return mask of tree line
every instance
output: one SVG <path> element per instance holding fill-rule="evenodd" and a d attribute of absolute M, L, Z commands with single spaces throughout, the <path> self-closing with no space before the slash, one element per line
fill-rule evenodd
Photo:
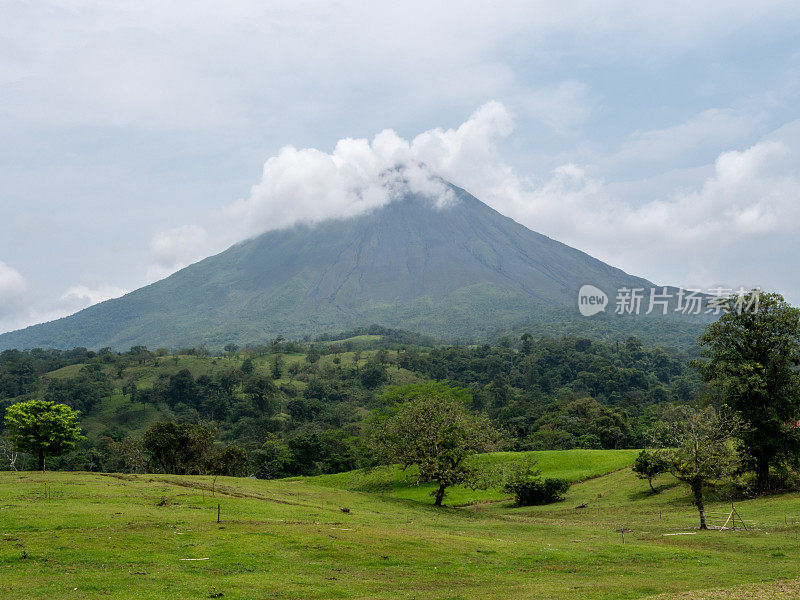
<path fill-rule="evenodd" d="M 16 407 L 28 400 L 69 407 L 89 417 L 115 393 L 121 402 L 118 411 L 137 406 L 161 417 L 136 433 L 110 427 L 90 440 L 74 439 L 98 469 L 228 473 L 273 477 L 339 472 L 393 459 L 406 464 L 398 450 L 411 446 L 412 429 L 405 429 L 416 407 L 436 423 L 435 406 L 454 408 L 453 401 L 483 424 L 468 435 L 482 442 L 467 452 L 499 444 L 508 449 L 662 447 L 651 458 L 700 491 L 706 486 L 733 474 L 752 474 L 758 492 L 792 484 L 800 453 L 800 324 L 800 313 L 777 294 L 758 293 L 758 311 L 738 311 L 733 298 L 728 312 L 704 331 L 696 359 L 674 350 L 646 347 L 634 337 L 615 344 L 577 338 L 535 340 L 529 334 L 490 345 L 425 349 L 401 346 L 346 353 L 336 342 L 301 345 L 278 339 L 256 352 L 228 346 L 224 355 L 214 357 L 202 349 L 177 355 L 136 347 L 126 353 L 74 351 L 70 354 L 14 351 L 0 355 L 0 369 L 6 383 L 25 393 L 3 401 Z M 28 452 L 12 434 L 17 424 L 6 415 L 4 452 Z M 381 439 L 396 440 L 395 451 L 372 444 L 376 423 L 385 423 Z M 423 475 L 449 486 L 453 483 L 439 466 Z M 694 447 L 709 450 L 702 456 L 679 452 L 694 434 Z M 70 377 L 51 377 L 45 367 L 72 368 Z M 440 385 L 411 396 L 408 386 Z M 476 432 L 491 430 L 503 435 L 484 439 Z M 452 412 L 444 420 L 458 422 L 462 413 Z M 197 357 L 197 361 L 180 369 L 186 356 Z M 720 422 L 713 435 L 702 428 Z M 449 468 L 462 472 L 460 461 Z M 464 428 L 474 421 L 464 416 Z"/>

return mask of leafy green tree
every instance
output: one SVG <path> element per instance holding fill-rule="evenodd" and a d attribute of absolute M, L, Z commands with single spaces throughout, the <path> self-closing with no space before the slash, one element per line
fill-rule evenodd
<path fill-rule="evenodd" d="M 243 387 L 243 391 L 250 399 L 258 410 L 262 413 L 273 414 L 278 406 L 274 398 L 278 392 L 277 388 L 271 378 L 261 375 L 253 375 L 246 380 Z"/>
<path fill-rule="evenodd" d="M 388 375 L 385 367 L 376 362 L 370 362 L 365 367 L 360 370 L 359 378 L 363 386 L 368 389 L 373 389 L 378 387 L 388 380 Z"/>
<path fill-rule="evenodd" d="M 470 413 L 466 408 L 470 398 L 466 391 L 438 383 L 428 383 L 404 386 L 391 391 L 384 396 L 385 400 L 397 402 L 392 414 L 375 425 L 371 439 L 372 446 L 378 458 L 386 464 L 399 463 L 405 469 L 413 465 L 418 468 L 416 476 L 419 481 L 431 481 L 439 484 L 435 494 L 435 506 L 441 506 L 447 487 L 461 484 L 480 486 L 481 474 L 469 460 L 477 452 L 495 447 L 500 441 L 500 434 L 485 414 Z"/>
<path fill-rule="evenodd" d="M 701 365 L 702 372 L 710 387 L 721 395 L 722 401 L 740 413 L 748 426 L 742 438 L 748 452 L 754 458 L 758 489 L 763 490 L 770 488 L 770 468 L 783 458 L 797 462 L 800 445 L 800 431 L 797 427 L 800 412 L 800 309 L 790 306 L 781 295 L 755 290 L 743 297 L 733 296 L 724 304 L 728 312 L 706 328 L 700 339 L 701 353 L 709 360 Z"/>
<path fill-rule="evenodd" d="M 172 408 L 179 404 L 184 404 L 191 407 L 197 407 L 199 400 L 199 393 L 192 373 L 187 369 L 182 369 L 177 373 L 169 377 L 168 383 L 164 394 L 168 405 Z"/>
<path fill-rule="evenodd" d="M 240 369 L 242 373 L 246 375 L 250 375 L 254 370 L 254 363 L 252 358 L 248 358 L 243 361 Z"/>
<path fill-rule="evenodd" d="M 656 430 L 656 438 L 664 448 L 662 451 L 669 461 L 671 473 L 680 480 L 690 485 L 700 518 L 700 529 L 707 529 L 704 506 L 704 493 L 706 488 L 717 484 L 732 474 L 740 466 L 741 460 L 738 437 L 744 430 L 744 426 L 738 414 L 713 408 L 695 409 L 683 406 L 675 406 L 666 410 L 662 420 Z"/>
<path fill-rule="evenodd" d="M 101 449 L 105 446 L 107 449 L 108 459 L 112 458 L 116 460 L 117 470 L 132 473 L 145 473 L 147 470 L 147 457 L 141 439 L 137 438 L 127 437 L 122 440 L 117 442 L 110 438 L 101 439 L 99 444 Z"/>
<path fill-rule="evenodd" d="M 288 470 L 293 458 L 292 452 L 286 442 L 274 436 L 270 436 L 264 443 L 261 448 L 253 453 L 253 461 L 255 466 L 256 476 L 261 479 L 271 479 L 283 477 L 289 474 Z"/>
<path fill-rule="evenodd" d="M 277 353 L 274 357 L 272 365 L 271 373 L 274 380 L 278 380 L 282 377 L 283 369 L 283 361 L 282 357 Z"/>
<path fill-rule="evenodd" d="M 306 354 L 305 358 L 307 362 L 313 365 L 321 359 L 321 354 L 318 348 L 312 346 Z"/>
<path fill-rule="evenodd" d="M 167 422 L 156 422 L 149 427 L 142 436 L 142 447 L 150 456 L 152 463 L 164 473 L 175 474 L 200 474 L 206 471 L 207 461 L 212 452 L 214 440 L 214 434 L 211 428 L 207 426 L 188 423 L 179 424 Z"/>
<path fill-rule="evenodd" d="M 19 451 L 26 452 L 38 457 L 38 469 L 44 471 L 46 456 L 58 456 L 73 450 L 77 442 L 86 439 L 81 433 L 81 429 L 78 423 L 79 412 L 65 405 L 41 400 L 34 400 L 11 405 L 6 409 L 5 424 L 11 444 Z"/>
<path fill-rule="evenodd" d="M 522 334 L 520 338 L 521 344 L 521 352 L 526 356 L 532 353 L 533 349 L 533 338 L 531 334 L 526 332 Z"/>
<path fill-rule="evenodd" d="M 130 348 L 129 355 L 140 365 L 144 364 L 152 354 L 147 350 L 146 346 L 134 346 Z"/>
<path fill-rule="evenodd" d="M 229 444 L 212 452 L 207 461 L 207 469 L 208 474 L 217 475 L 239 477 L 246 476 L 249 461 L 246 449 L 240 446 L 233 444 Z"/>
<path fill-rule="evenodd" d="M 653 486 L 652 482 L 653 478 L 660 474 L 667 472 L 670 467 L 670 462 L 663 452 L 658 449 L 643 449 L 636 458 L 632 469 L 636 474 L 638 478 L 647 480 L 652 492 L 657 494 L 657 490 Z"/>
<path fill-rule="evenodd" d="M 91 363 L 82 368 L 78 376 L 70 379 L 54 379 L 49 382 L 44 393 L 43 399 L 57 404 L 65 404 L 74 409 L 79 410 L 84 414 L 89 413 L 101 399 L 112 394 L 113 389 L 108 377 L 97 364 Z"/>
<path fill-rule="evenodd" d="M 385 365 L 389 363 L 390 359 L 389 352 L 385 349 L 380 349 L 375 353 L 374 358 L 374 362 L 379 365 Z"/>
<path fill-rule="evenodd" d="M 291 363 L 288 367 L 288 371 L 292 380 L 298 375 L 301 369 L 300 365 L 298 363 L 294 362 L 295 363 Z"/>

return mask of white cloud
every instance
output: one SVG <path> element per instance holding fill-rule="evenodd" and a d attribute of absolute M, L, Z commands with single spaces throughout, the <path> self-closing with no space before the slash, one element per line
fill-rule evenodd
<path fill-rule="evenodd" d="M 708 160 L 709 154 L 738 145 L 747 140 L 766 122 L 766 114 L 745 112 L 732 109 L 714 109 L 706 110 L 684 122 L 663 129 L 633 132 L 617 152 L 606 158 L 599 158 L 598 165 L 603 172 L 608 173 L 621 170 L 638 178 L 648 175 L 650 171 L 661 172 L 665 168 L 702 164 Z"/>
<path fill-rule="evenodd" d="M 80 285 L 70 287 L 56 301 L 34 305 L 29 300 L 29 287 L 23 276 L 15 269 L 0 260 L 0 332 L 15 330 L 34 324 L 53 320 L 67 316 L 94 304 L 124 295 L 128 290 L 114 286 L 103 285 L 95 287 Z"/>
<path fill-rule="evenodd" d="M 700 171 L 709 174 L 695 184 L 676 188 L 657 198 L 635 202 L 615 197 L 603 179 L 590 175 L 597 165 L 567 163 L 555 168 L 547 179 L 535 180 L 520 176 L 499 158 L 498 143 L 512 132 L 514 122 L 508 110 L 499 102 L 488 102 L 457 128 L 427 130 L 409 141 L 388 129 L 371 139 L 340 139 L 333 152 L 287 147 L 265 162 L 262 178 L 247 197 L 229 205 L 204 220 L 204 226 L 190 225 L 157 234 L 151 245 L 155 259 L 149 275 L 167 274 L 209 252 L 265 231 L 334 218 L 350 217 L 384 205 L 408 190 L 448 201 L 440 177 L 470 191 L 478 198 L 530 228 L 560 240 L 630 272 L 672 284 L 710 285 L 721 280 L 723 273 L 743 279 L 756 277 L 757 254 L 749 257 L 750 271 L 719 263 L 733 248 L 770 235 L 790 235 L 800 219 L 800 180 L 796 174 L 800 151 L 792 127 L 741 150 L 722 151 L 710 166 Z M 695 144 L 694 125 L 705 135 L 722 123 L 734 123 L 738 120 L 724 111 L 710 111 L 700 118 L 662 132 L 635 135 L 616 156 L 652 145 L 656 153 L 675 154 Z"/>
<path fill-rule="evenodd" d="M 299 149 L 289 146 L 265 162 L 261 181 L 253 187 L 248 198 L 237 201 L 223 210 L 223 216 L 246 236 L 291 226 L 297 223 L 314 223 L 327 219 L 353 216 L 384 205 L 406 192 L 429 197 L 440 203 L 452 202 L 453 196 L 439 178 L 493 158 L 496 138 L 507 136 L 512 128 L 512 119 L 506 108 L 498 102 L 489 102 L 477 110 L 457 129 L 431 129 L 408 141 L 389 129 L 380 132 L 372 140 L 347 138 L 338 141 L 331 154 L 315 149 Z"/>
<path fill-rule="evenodd" d="M 186 225 L 157 233 L 150 242 L 151 260 L 147 274 L 148 280 L 153 281 L 163 278 L 176 271 L 207 255 L 209 249 L 207 232 L 203 227 L 196 225 Z"/>
<path fill-rule="evenodd" d="M 130 291 L 120 287 L 104 285 L 96 288 L 91 288 L 84 285 L 72 286 L 64 292 L 61 297 L 61 301 L 75 302 L 80 304 L 82 308 L 111 299 L 117 298 L 125 294 Z"/>
<path fill-rule="evenodd" d="M 588 86 L 580 81 L 569 80 L 553 85 L 527 90 L 515 99 L 520 111 L 526 112 L 551 129 L 558 133 L 567 133 L 581 126 L 596 110 L 595 102 L 590 98 Z"/>
<path fill-rule="evenodd" d="M 778 141 L 763 140 L 746 149 L 723 152 L 714 161 L 710 175 L 697 186 L 674 190 L 668 196 L 638 203 L 627 202 L 612 196 L 604 180 L 589 176 L 585 167 L 568 164 L 555 169 L 548 180 L 541 182 L 524 180 L 502 165 L 495 165 L 494 183 L 486 186 L 473 179 L 471 191 L 504 213 L 533 229 L 554 237 L 632 273 L 643 275 L 664 283 L 708 286 L 724 280 L 733 285 L 767 284 L 795 293 L 792 282 L 776 280 L 762 281 L 763 265 L 771 262 L 773 249 L 760 250 L 757 242 L 769 238 L 800 251 L 793 234 L 800 219 L 800 179 L 797 174 L 800 155 L 786 144 Z"/>
<path fill-rule="evenodd" d="M 495 160 L 495 140 L 511 133 L 512 120 L 509 112 L 499 102 L 489 102 L 477 110 L 458 129 L 431 129 L 408 141 L 389 129 L 382 131 L 371 140 L 346 138 L 338 141 L 332 153 L 314 149 L 297 149 L 288 145 L 264 164 L 261 181 L 252 187 L 250 195 L 229 205 L 207 218 L 204 225 L 192 224 L 160 232 L 151 241 L 152 262 L 147 271 L 150 280 L 163 277 L 212 252 L 231 244 L 267 231 L 290 227 L 298 223 L 313 224 L 327 219 L 351 217 L 382 206 L 408 192 L 429 198 L 439 206 L 452 203 L 456 198 L 440 178 Z"/>
<path fill-rule="evenodd" d="M 15 316 L 24 308 L 25 295 L 28 289 L 27 283 L 24 277 L 14 268 L 0 260 L 0 320 Z"/>
<path fill-rule="evenodd" d="M 631 0 L 611 0 L 603 3 L 508 0 L 493 5 L 469 1 L 459 5 L 457 18 L 449 5 L 411 0 L 396 6 L 354 0 L 334 4 L 235 0 L 224 3 L 196 2 L 191 5 L 144 0 L 111 3 L 82 0 L 65 3 L 52 0 L 33 3 L 6 3 L 3 10 L 5 52 L 0 57 L 0 85 L 4 85 L 0 110 L 18 122 L 107 125 L 173 129 L 224 127 L 269 108 L 284 116 L 289 105 L 328 104 L 309 97 L 308 91 L 357 90 L 366 82 L 381 82 L 370 89 L 383 89 L 405 101 L 418 102 L 423 98 L 474 102 L 479 98 L 505 91 L 525 93 L 532 87 L 519 81 L 509 63 L 514 59 L 552 66 L 570 56 L 583 55 L 585 64 L 612 58 L 627 64 L 648 64 L 675 53 L 714 43 L 756 22 L 768 27 L 797 19 L 796 11 L 790 1 L 684 1 L 644 6 Z M 533 93 L 529 97 L 534 110 L 544 109 L 549 126 L 562 127 L 581 115 L 556 115 L 549 105 L 551 96 Z M 554 91 L 571 101 L 581 89 L 569 84 Z"/>

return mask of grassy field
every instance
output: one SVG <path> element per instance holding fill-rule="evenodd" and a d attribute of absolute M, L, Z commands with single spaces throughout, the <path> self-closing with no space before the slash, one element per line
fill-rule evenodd
<path fill-rule="evenodd" d="M 736 502 L 750 530 L 699 532 L 686 490 L 665 476 L 657 481 L 662 492 L 655 495 L 627 469 L 620 469 L 608 455 L 610 473 L 574 484 L 564 502 L 542 507 L 517 508 L 504 501 L 440 508 L 394 493 L 356 491 L 346 479 L 316 478 L 268 481 L 219 477 L 212 497 L 212 478 L 155 475 L 117 476 L 83 473 L 0 473 L 0 597 L 7 600 L 49 598 L 229 598 L 244 599 L 369 598 L 474 599 L 498 598 L 621 599 L 662 595 L 658 598 L 797 598 L 800 590 L 796 581 L 800 547 L 800 495 L 793 494 Z M 592 460 L 566 454 L 551 456 L 552 471 L 541 455 L 544 474 L 563 473 L 579 479 L 596 474 L 582 468 Z M 729 503 L 710 504 L 711 512 L 729 510 Z M 727 589 L 679 596 L 688 590 Z M 627 528 L 624 545 L 617 529 Z M 509 461 L 502 454 L 486 460 Z"/>
<path fill-rule="evenodd" d="M 629 466 L 638 454 L 638 450 L 567 450 L 569 451 L 503 452 L 478 455 L 475 461 L 488 472 L 500 473 L 505 466 L 533 458 L 545 476 L 562 478 L 577 482 Z M 413 467 L 406 472 L 397 467 L 381 467 L 367 471 L 357 471 L 313 477 L 308 482 L 325 486 L 374 493 L 393 498 L 412 500 L 424 503 L 429 502 L 436 489 L 433 483 L 416 485 L 412 482 L 415 471 Z M 448 489 L 445 502 L 450 506 L 461 506 L 490 501 L 509 500 L 510 495 L 497 488 L 474 490 L 461 486 Z"/>

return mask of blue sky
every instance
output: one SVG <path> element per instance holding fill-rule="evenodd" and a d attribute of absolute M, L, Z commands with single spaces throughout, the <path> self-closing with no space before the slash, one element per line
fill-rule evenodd
<path fill-rule="evenodd" d="M 711 287 L 762 285 L 800 302 L 797 229 L 800 222 L 800 8 L 796 2 L 670 2 L 656 7 L 628 1 L 452 3 L 404 2 L 390 6 L 367 2 L 105 2 L 45 1 L 0 5 L 0 332 L 62 315 L 147 283 L 240 239 L 273 228 L 357 212 L 386 200 L 375 190 L 377 169 L 400 156 L 421 161 L 519 222 L 657 283 Z M 375 193 L 353 198 L 354 185 Z"/>

